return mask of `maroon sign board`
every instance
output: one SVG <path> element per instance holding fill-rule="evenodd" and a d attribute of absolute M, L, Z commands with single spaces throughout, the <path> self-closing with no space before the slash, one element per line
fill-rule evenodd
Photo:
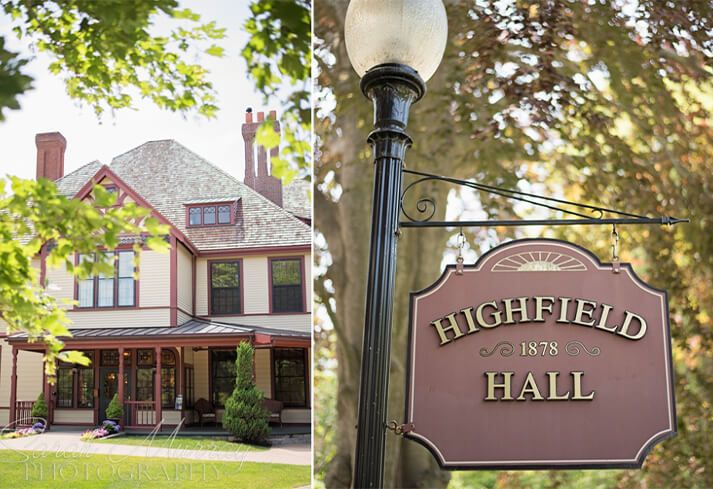
<path fill-rule="evenodd" d="M 411 295 L 405 436 L 426 446 L 444 469 L 488 469 L 640 467 L 648 451 L 661 440 L 676 434 L 670 333 L 666 292 L 649 286 L 637 277 L 630 264 L 602 264 L 592 253 L 572 243 L 546 239 L 511 241 L 484 254 L 475 265 L 464 267 L 461 274 L 451 264 L 435 284 Z"/>

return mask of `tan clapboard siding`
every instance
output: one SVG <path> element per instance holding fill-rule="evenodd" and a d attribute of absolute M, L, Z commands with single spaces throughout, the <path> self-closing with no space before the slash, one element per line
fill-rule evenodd
<path fill-rule="evenodd" d="M 99 310 L 87 311 L 69 311 L 67 315 L 72 322 L 70 328 L 125 327 L 137 327 L 168 326 L 170 322 L 169 308 L 163 308 L 161 309 L 114 309 L 103 311 Z"/>
<path fill-rule="evenodd" d="M 209 374 L 210 376 L 208 361 L 208 350 L 203 350 L 194 353 L 194 357 L 193 361 L 194 365 L 195 385 L 195 400 L 202 398 L 210 401 L 209 386 Z"/>
<path fill-rule="evenodd" d="M 18 351 L 17 372 L 18 377 L 17 388 L 17 400 L 35 400 L 42 390 L 42 365 L 41 360 L 43 356 L 39 353 L 33 353 L 25 351 Z M 0 374 L 0 406 L 9 406 L 10 402 L 11 379 L 12 367 L 12 348 L 4 339 L 1 344 L 2 346 L 2 366 Z"/>
<path fill-rule="evenodd" d="M 311 423 L 311 409 L 286 408 L 282 410 L 281 417 L 283 423 Z"/>
<path fill-rule="evenodd" d="M 312 255 L 308 254 L 304 255 L 305 273 L 304 279 L 305 283 L 305 304 L 307 308 L 306 311 L 308 312 L 312 312 Z"/>
<path fill-rule="evenodd" d="M 0 408 L 0 426 L 5 426 L 9 425 L 9 408 Z"/>
<path fill-rule="evenodd" d="M 77 410 L 79 409 L 61 409 L 57 408 L 54 412 L 54 422 L 60 423 L 94 424 L 94 411 L 85 409 Z"/>
<path fill-rule="evenodd" d="M 187 364 L 191 364 L 191 366 L 194 362 L 194 353 L 192 349 L 192 347 L 185 347 L 184 352 L 185 350 L 185 355 L 184 362 Z"/>
<path fill-rule="evenodd" d="M 178 251 L 177 270 L 177 295 L 178 307 L 188 312 L 192 312 L 192 307 L 193 295 L 192 291 L 193 283 L 192 256 L 183 245 L 179 244 L 177 246 Z"/>
<path fill-rule="evenodd" d="M 208 284 L 207 273 L 208 275 L 207 259 L 197 259 L 196 270 L 196 315 L 208 315 L 208 293 L 207 288 Z"/>
<path fill-rule="evenodd" d="M 266 398 L 272 398 L 272 383 L 270 365 L 270 351 L 267 349 L 257 349 L 255 352 L 255 367 L 256 385 Z"/>
<path fill-rule="evenodd" d="M 269 279 L 268 268 L 268 261 L 267 257 L 261 256 L 253 257 L 251 256 L 243 258 L 243 292 L 244 306 L 243 310 L 245 314 L 260 314 L 269 312 L 269 296 L 268 283 Z"/>
<path fill-rule="evenodd" d="M 12 364 L 12 351 L 11 347 L 5 339 L 0 340 L 0 406 L 9 406 L 10 400 L 10 384 Z"/>
<path fill-rule="evenodd" d="M 74 298 L 74 291 L 75 281 L 73 275 L 66 271 L 66 266 L 63 264 L 58 268 L 47 267 L 46 272 L 46 278 L 48 282 L 47 289 L 48 293 L 58 299 L 73 300 Z M 66 304 L 65 307 L 71 307 L 71 304 Z"/>
<path fill-rule="evenodd" d="M 177 310 L 177 321 L 178 325 L 181 325 L 192 319 L 191 315 L 186 314 L 179 310 L 178 312 Z"/>
<path fill-rule="evenodd" d="M 36 400 L 39 395 L 43 390 L 42 385 L 43 374 L 42 361 L 42 354 L 25 351 L 19 351 L 17 363 L 17 400 Z M 3 401 L 3 406 L 7 402 L 9 406 L 10 392 L 9 378 L 8 376 L 7 396 L 5 401 Z M 12 355 L 10 354 L 9 369 L 11 374 L 12 364 Z M 3 356 L 5 349 L 3 347 Z"/>
<path fill-rule="evenodd" d="M 6 333 L 8 329 L 8 323 L 1 318 L 0 318 L 0 333 Z"/>
<path fill-rule="evenodd" d="M 288 314 L 281 314 L 279 315 L 260 315 L 252 316 L 248 315 L 242 316 L 220 316 L 220 321 L 239 324 L 246 324 L 254 326 L 286 330 L 292 330 L 309 333 L 311 330 L 311 314 L 298 314 L 294 315 Z"/>
<path fill-rule="evenodd" d="M 147 250 L 143 250 L 140 255 L 139 268 L 139 305 L 143 307 L 170 306 L 170 254 Z"/>
<path fill-rule="evenodd" d="M 173 425 L 178 425 L 181 420 L 182 416 L 181 415 L 181 411 L 162 409 L 162 416 L 164 424 Z"/>

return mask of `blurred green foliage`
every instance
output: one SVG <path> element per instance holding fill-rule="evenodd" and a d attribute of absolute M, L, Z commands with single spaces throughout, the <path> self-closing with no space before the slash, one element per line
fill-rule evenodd
<path fill-rule="evenodd" d="M 241 53 L 247 64 L 249 73 L 257 88 L 267 99 L 271 97 L 278 98 L 284 110 L 280 117 L 282 137 L 286 144 L 278 157 L 271 160 L 273 175 L 288 183 L 296 176 L 311 181 L 312 148 L 311 143 L 311 66 L 312 62 L 311 39 L 311 0 L 254 0 L 250 6 L 251 16 L 246 21 L 243 28 L 251 35 Z M 272 119 L 268 117 L 256 135 L 256 142 L 268 149 L 277 146 L 281 140 L 273 129 Z"/>
<path fill-rule="evenodd" d="M 136 98 L 148 99 L 161 108 L 178 112 L 194 111 L 211 118 L 217 109 L 212 84 L 207 78 L 207 71 L 199 65 L 188 61 L 199 50 L 211 56 L 221 57 L 224 50 L 213 42 L 224 38 L 224 29 L 217 28 L 214 22 L 200 24 L 200 16 L 187 9 L 178 10 L 178 0 L 148 0 L 139 2 L 118 0 L 54 0 L 39 2 L 27 0 L 2 0 L 1 9 L 13 19 L 14 31 L 19 39 L 51 56 L 50 71 L 63 79 L 69 96 L 87 104 L 99 115 L 105 111 L 134 106 Z M 4 40 L 0 38 L 0 76 L 5 81 L 0 92 L 0 116 L 5 108 L 18 109 L 17 96 L 30 89 L 31 78 L 19 69 L 28 61 L 2 49 Z M 155 21 L 160 17 L 168 17 L 178 25 L 166 35 L 157 35 Z"/>

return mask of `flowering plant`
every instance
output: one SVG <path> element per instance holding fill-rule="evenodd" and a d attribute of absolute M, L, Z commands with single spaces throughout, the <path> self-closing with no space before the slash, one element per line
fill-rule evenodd
<path fill-rule="evenodd" d="M 109 434 L 109 432 L 102 428 L 97 428 L 99 429 L 89 430 L 85 431 L 81 436 L 81 441 L 89 441 L 89 440 L 101 438 Z"/>
<path fill-rule="evenodd" d="M 120 429 L 120 425 L 119 425 L 115 422 L 111 420 L 104 420 L 102 424 L 102 429 L 106 430 L 109 434 L 119 433 Z"/>
<path fill-rule="evenodd" d="M 44 425 L 41 423 L 37 423 L 32 427 L 26 428 L 9 433 L 2 436 L 3 439 L 11 439 L 38 434 L 44 431 Z"/>

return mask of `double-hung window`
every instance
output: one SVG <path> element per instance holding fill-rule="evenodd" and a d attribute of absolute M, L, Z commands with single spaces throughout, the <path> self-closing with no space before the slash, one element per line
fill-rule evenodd
<path fill-rule="evenodd" d="M 224 262 L 210 262 L 210 291 L 211 293 L 210 302 L 211 307 L 210 314 L 241 314 L 241 296 L 240 261 L 226 261 Z"/>
<path fill-rule="evenodd" d="M 236 377 L 236 365 L 235 365 L 237 354 L 236 350 L 210 350 L 211 372 L 211 383 L 212 389 L 211 398 L 212 404 L 216 407 L 224 407 L 226 401 L 233 391 L 235 387 Z"/>
<path fill-rule="evenodd" d="M 299 258 L 288 258 L 284 259 L 270 259 L 272 289 L 271 293 L 272 301 L 272 313 L 299 312 L 304 312 L 302 274 L 302 260 Z"/>
<path fill-rule="evenodd" d="M 273 369 L 275 392 L 275 399 L 283 402 L 285 407 L 307 407 L 307 374 L 306 349 L 300 348 L 276 348 L 272 350 L 273 356 Z"/>
<path fill-rule="evenodd" d="M 136 305 L 134 270 L 134 250 L 123 250 L 116 252 L 105 252 L 105 260 L 114 266 L 115 270 L 113 275 L 101 273 L 96 276 L 90 276 L 83 280 L 79 280 L 77 284 L 77 299 L 79 308 L 98 308 L 131 307 Z M 93 261 L 98 258 L 93 254 L 79 255 L 79 262 Z"/>

